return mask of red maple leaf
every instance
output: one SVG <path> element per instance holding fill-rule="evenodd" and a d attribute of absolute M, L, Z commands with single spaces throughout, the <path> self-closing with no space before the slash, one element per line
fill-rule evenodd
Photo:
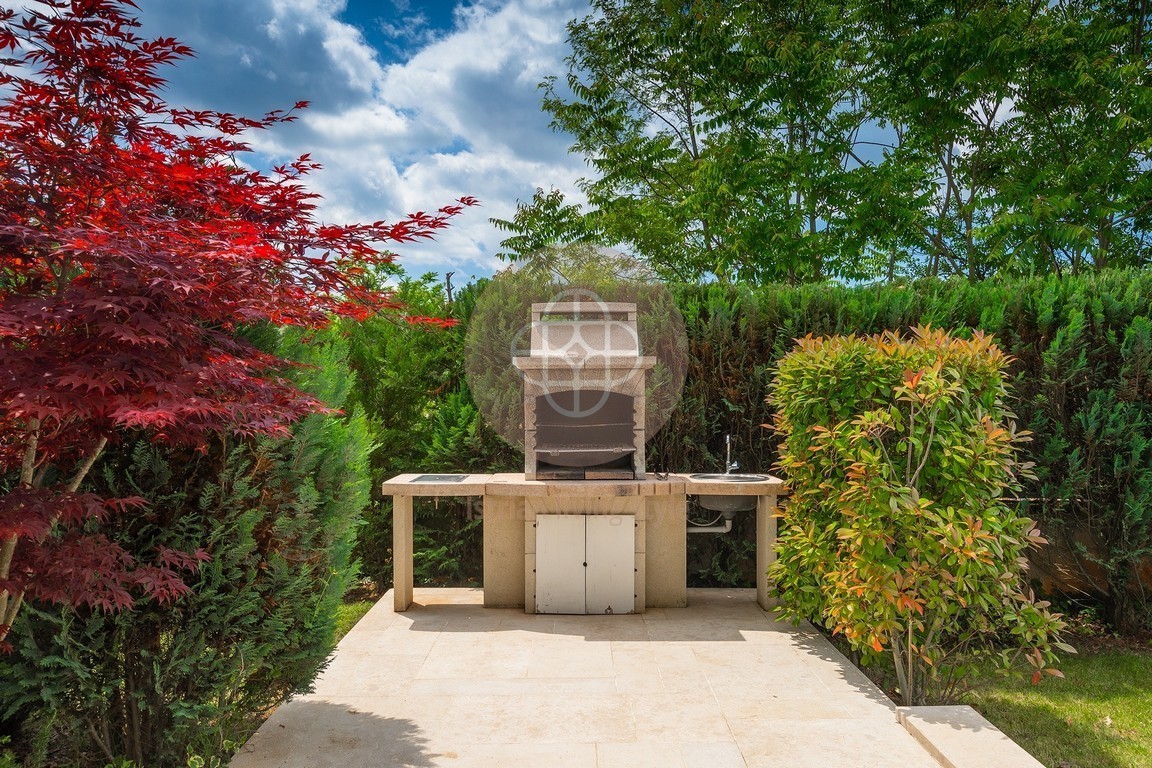
<path fill-rule="evenodd" d="M 240 326 L 257 321 L 320 328 L 336 317 L 360 317 L 397 306 L 390 293 L 365 288 L 365 273 L 394 259 L 387 245 L 430 238 L 464 208 L 477 203 L 473 198 L 398 222 L 339 225 L 315 220 L 316 197 L 302 182 L 318 165 L 307 155 L 267 173 L 245 169 L 233 159 L 249 150 L 242 135 L 292 120 L 304 102 L 255 120 L 221 112 L 171 107 L 161 97 L 161 68 L 192 54 L 172 37 L 146 41 L 136 36 L 130 1 L 41 2 L 29 10 L 0 9 L 0 48 L 9 57 L 0 64 L 0 405 L 0 471 L 20 480 L 0 505 L 0 643 L 23 595 L 121 609 L 138 593 L 171 599 L 180 593 L 172 580 L 187 564 L 169 559 L 145 566 L 127 562 L 112 545 L 49 533 L 75 518 L 99 513 L 107 507 L 75 492 L 95 452 L 125 430 L 142 430 L 171 443 L 202 445 L 214 433 L 286 434 L 289 423 L 323 407 L 283 379 L 284 363 L 256 349 L 233 333 Z M 51 551 L 79 562 L 101 555 L 88 565 L 60 568 L 45 556 Z M 55 475 L 66 479 L 59 487 L 43 487 Z M 82 553 L 82 546 L 101 546 L 101 553 Z"/>

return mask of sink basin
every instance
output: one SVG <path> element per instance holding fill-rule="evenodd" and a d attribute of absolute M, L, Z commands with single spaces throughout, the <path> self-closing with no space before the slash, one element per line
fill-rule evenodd
<path fill-rule="evenodd" d="M 756 495 L 699 495 L 696 500 L 700 506 L 706 509 L 719 512 L 732 512 L 754 510 L 758 501 Z M 688 475 L 691 479 L 710 482 L 734 483 L 732 484 L 759 482 L 768 480 L 768 476 L 756 474 L 715 474 L 702 473 Z"/>
<path fill-rule="evenodd" d="M 730 512 L 747 511 L 755 509 L 757 504 L 757 496 L 751 495 L 699 495 L 696 500 L 700 506 L 706 509 L 719 512 Z"/>
<path fill-rule="evenodd" d="M 738 483 L 759 482 L 768 480 L 768 476 L 756 474 L 713 474 L 702 473 L 698 474 L 692 474 L 688 476 L 695 480 L 714 482 L 725 482 Z"/>

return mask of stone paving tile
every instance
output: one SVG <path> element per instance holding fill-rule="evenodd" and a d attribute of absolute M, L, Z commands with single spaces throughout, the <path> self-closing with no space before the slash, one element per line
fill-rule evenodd
<path fill-rule="evenodd" d="M 557 744 L 575 741 L 593 743 L 600 741 L 635 741 L 635 726 L 631 716 L 630 702 L 627 696 L 614 693 L 592 694 L 561 694 L 532 693 L 513 696 L 454 696 L 442 702 L 438 716 L 431 721 L 421 723 L 428 738 L 437 743 L 482 744 L 486 743 Z"/>
<path fill-rule="evenodd" d="M 852 718 L 823 720 L 794 718 L 773 720 L 759 716 L 750 718 L 728 718 L 730 728 L 749 768 L 877 768 L 940 768 L 938 764 L 896 721 Z"/>
<path fill-rule="evenodd" d="M 717 695 L 718 706 L 726 720 L 753 719 L 765 722 L 784 720 L 827 720 L 859 718 L 859 712 L 854 711 L 849 702 L 821 697 L 811 697 L 799 698 L 767 687 L 761 690 L 746 691 L 731 695 Z"/>
<path fill-rule="evenodd" d="M 597 768 L 678 768 L 683 765 L 679 744 L 666 742 L 644 743 L 600 743 L 595 745 L 597 761 Z M 744 764 L 742 758 L 739 767 L 743 768 Z"/>
<path fill-rule="evenodd" d="M 620 693 L 612 676 L 595 678 L 567 677 L 548 678 L 540 677 L 527 677 L 516 679 L 486 679 L 462 678 L 416 679 L 408 685 L 408 692 L 415 695 L 429 695 L 442 696 L 461 695 L 520 696 L 531 693 L 541 693 L 561 696 L 615 693 Z"/>
<path fill-rule="evenodd" d="M 560 617 L 555 621 L 553 633 L 579 638 L 585 642 L 645 642 L 650 639 L 648 629 L 643 616 L 610 616 Z"/>
<path fill-rule="evenodd" d="M 353 766 L 428 766 L 435 764 L 428 759 L 427 740 L 415 719 L 373 716 L 346 705 L 301 698 L 282 705 L 231 761 L 232 768 L 349 768 Z"/>
<path fill-rule="evenodd" d="M 540 678 L 612 678 L 614 674 L 613 658 L 611 644 L 607 642 L 585 643 L 576 644 L 542 641 L 532 644 L 527 660 L 528 670 L 526 676 Z"/>
<path fill-rule="evenodd" d="M 337 656 L 347 653 L 364 654 L 371 654 L 374 649 L 379 649 L 385 653 L 400 653 L 407 654 L 414 653 L 427 654 L 439 638 L 439 629 L 418 628 L 403 622 L 398 622 L 384 631 L 373 631 L 368 635 L 358 635 L 349 642 L 347 635 L 342 641 L 342 645 L 337 652 Z"/>
<path fill-rule="evenodd" d="M 418 653 L 406 654 L 390 654 L 338 653 L 316 680 L 316 689 L 323 691 L 339 691 L 351 695 L 394 695 L 413 682 L 427 655 Z"/>
<path fill-rule="evenodd" d="M 544 634 L 554 634 L 556 620 L 550 616 L 526 614 L 521 609 L 492 609 L 500 612 L 499 630 L 504 631 L 515 631 L 533 635 Z"/>
<path fill-rule="evenodd" d="M 891 703 L 810 627 L 781 623 L 755 606 L 754 590 L 690 590 L 688 609 L 657 609 L 639 616 L 583 617 L 526 615 L 515 609 L 483 609 L 479 590 L 418 590 L 411 611 L 395 615 L 389 594 L 344 639 L 313 692 L 280 707 L 231 762 L 233 768 L 352 768 L 384 766 L 507 766 L 595 768 L 745 768 L 752 766 L 839 768 L 934 768 L 937 764 L 896 721 Z"/>
<path fill-rule="evenodd" d="M 596 745 L 597 763 L 598 768 L 745 768 L 746 764 L 738 748 L 731 742 L 701 743 L 648 742 L 631 743 L 601 743 Z"/>
<path fill-rule="evenodd" d="M 527 651 L 530 646 L 519 644 L 502 648 L 493 647 L 487 643 L 470 647 L 466 644 L 448 643 L 437 643 L 430 651 L 415 676 L 420 679 L 445 679 L 489 678 L 494 679 L 527 677 L 529 662 Z"/>
<path fill-rule="evenodd" d="M 737 768 L 747 765 L 737 745 L 731 742 L 721 742 L 719 743 L 694 743 L 684 744 L 680 746 L 681 757 L 685 768 Z"/>
<path fill-rule="evenodd" d="M 669 741 L 704 742 L 721 737 L 730 738 L 727 723 L 715 698 L 705 691 L 691 697 L 673 693 L 651 694 L 635 694 L 630 696 L 632 715 L 635 721 L 636 739 L 643 742 Z"/>
<path fill-rule="evenodd" d="M 671 742 L 662 744 L 596 744 L 597 768 L 744 768 L 746 764 L 736 745 L 730 742 L 681 744 Z"/>
<path fill-rule="evenodd" d="M 597 768 L 596 744 L 587 743 L 532 744 L 511 743 L 507 744 L 471 744 L 461 747 L 457 745 L 442 752 L 431 752 L 429 765 L 459 768 L 509 768 L 513 766 L 548 768 Z M 381 767 L 387 764 L 379 763 Z"/>

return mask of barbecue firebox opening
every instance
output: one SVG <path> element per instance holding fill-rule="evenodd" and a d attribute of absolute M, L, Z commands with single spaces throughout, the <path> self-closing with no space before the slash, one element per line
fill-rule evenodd
<path fill-rule="evenodd" d="M 636 305 L 628 303 L 582 302 L 554 302 L 532 304 L 530 355 L 513 358 L 513 363 L 524 375 L 525 476 L 530 479 L 644 479 L 645 403 L 645 375 L 656 359 L 641 355 L 636 325 Z"/>

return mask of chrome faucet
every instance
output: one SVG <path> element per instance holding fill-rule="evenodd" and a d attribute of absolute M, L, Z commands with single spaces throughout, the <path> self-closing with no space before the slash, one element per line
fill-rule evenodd
<path fill-rule="evenodd" d="M 731 435 L 726 433 L 725 438 L 726 449 L 725 474 L 730 474 L 734 470 L 739 469 L 739 463 L 736 461 L 732 461 L 731 454 Z"/>

